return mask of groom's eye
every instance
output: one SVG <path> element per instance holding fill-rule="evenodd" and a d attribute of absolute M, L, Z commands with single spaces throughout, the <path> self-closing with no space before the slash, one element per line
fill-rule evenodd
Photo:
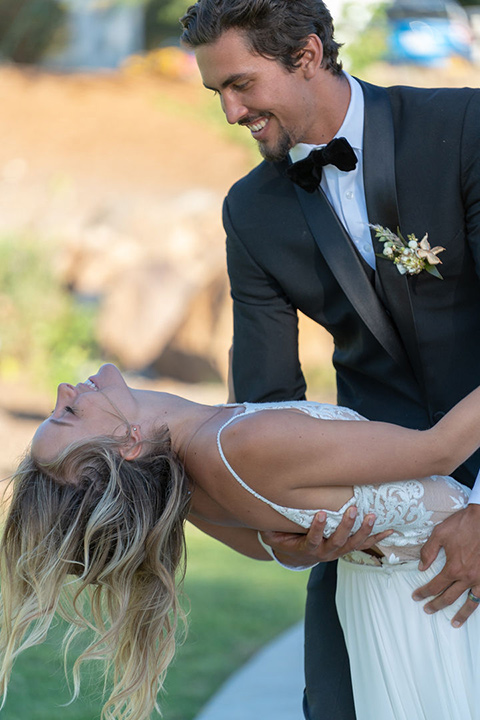
<path fill-rule="evenodd" d="M 240 84 L 236 84 L 232 86 L 234 90 L 238 91 L 242 91 L 247 89 L 250 83 L 248 82 L 247 82 Z"/>

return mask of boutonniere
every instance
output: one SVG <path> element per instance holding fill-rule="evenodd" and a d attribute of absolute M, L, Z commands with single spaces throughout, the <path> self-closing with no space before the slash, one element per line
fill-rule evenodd
<path fill-rule="evenodd" d="M 428 233 L 420 240 L 413 234 L 408 234 L 406 240 L 397 228 L 397 235 L 388 228 L 370 224 L 369 226 L 373 229 L 378 240 L 384 244 L 383 254 L 377 257 L 390 259 L 396 266 L 400 274 L 407 274 L 411 275 L 418 274 L 424 270 L 438 278 L 443 278 L 436 266 L 442 263 L 437 255 L 446 249 L 440 246 L 431 247 L 428 238 Z"/>

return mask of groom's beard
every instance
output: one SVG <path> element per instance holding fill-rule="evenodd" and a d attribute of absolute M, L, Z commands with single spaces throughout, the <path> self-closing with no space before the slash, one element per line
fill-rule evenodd
<path fill-rule="evenodd" d="M 266 161 L 273 162 L 278 162 L 284 160 L 287 156 L 289 151 L 295 144 L 289 133 L 284 127 L 280 126 L 280 134 L 276 144 L 272 147 L 261 141 L 257 141 L 259 150 L 262 156 Z"/>

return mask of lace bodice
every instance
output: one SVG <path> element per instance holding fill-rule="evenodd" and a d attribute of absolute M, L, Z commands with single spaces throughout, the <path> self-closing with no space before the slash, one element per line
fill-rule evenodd
<path fill-rule="evenodd" d="M 352 532 L 358 530 L 366 514 L 375 513 L 376 521 L 371 532 L 376 533 L 393 528 L 393 534 L 378 544 L 385 556 L 382 562 L 391 564 L 419 558 L 420 548 L 429 536 L 434 526 L 442 521 L 449 515 L 467 505 L 469 490 L 449 476 L 432 476 L 427 478 L 375 485 L 353 486 L 354 495 L 338 511 L 324 510 L 327 517 L 325 536 L 329 537 L 336 529 L 348 507 L 356 505 L 358 512 Z M 321 509 L 302 509 L 285 507 L 269 500 L 256 492 L 245 483 L 233 469 L 225 456 L 221 443 L 221 433 L 232 421 L 241 421 L 250 414 L 264 410 L 298 409 L 313 417 L 326 420 L 342 420 L 365 421 L 363 417 L 351 409 L 332 405 L 308 401 L 290 401 L 274 403 L 245 403 L 240 406 L 245 408 L 244 413 L 230 418 L 219 430 L 217 436 L 218 449 L 224 463 L 234 478 L 250 493 L 285 517 L 304 528 L 310 527 L 316 513 Z M 370 557 L 362 553 L 351 553 L 351 561 L 364 562 Z"/>

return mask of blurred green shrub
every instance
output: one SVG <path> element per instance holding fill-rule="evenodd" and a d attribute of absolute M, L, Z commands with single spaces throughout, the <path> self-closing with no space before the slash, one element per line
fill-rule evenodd
<path fill-rule="evenodd" d="M 336 26 L 340 30 L 338 34 L 344 44 L 340 56 L 344 61 L 346 69 L 353 74 L 359 74 L 367 67 L 384 59 L 387 52 L 387 34 L 388 30 L 386 10 L 388 3 L 383 1 L 366 5 L 358 0 L 351 0 L 343 5 L 341 17 Z"/>
<path fill-rule="evenodd" d="M 95 309 L 91 304 L 79 303 L 61 283 L 54 273 L 55 248 L 52 244 L 33 239 L 15 236 L 0 238 L 0 376 L 7 380 L 21 379 L 48 388 L 54 387 L 58 382 L 81 377 L 94 366 L 99 355 L 94 333 Z"/>
<path fill-rule="evenodd" d="M 0 0 L 0 58 L 26 64 L 33 64 L 39 61 L 54 42 L 62 27 L 65 14 L 65 10 L 61 1 L 57 0 Z"/>

